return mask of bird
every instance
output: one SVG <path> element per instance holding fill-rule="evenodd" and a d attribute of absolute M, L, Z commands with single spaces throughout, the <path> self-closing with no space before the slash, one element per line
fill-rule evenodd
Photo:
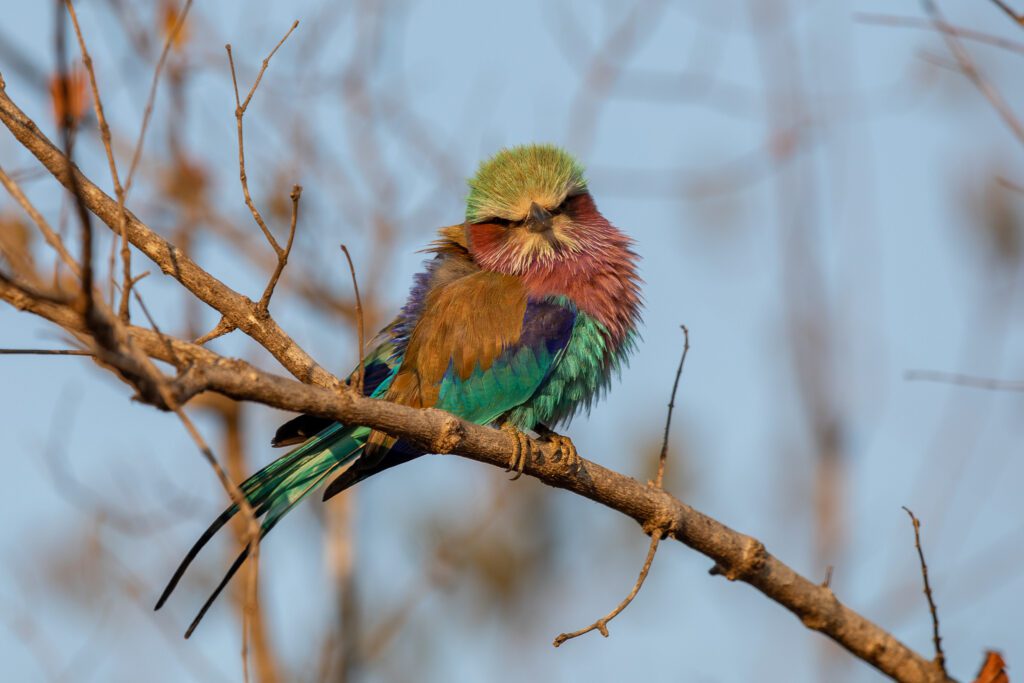
<path fill-rule="evenodd" d="M 581 165 L 569 152 L 550 144 L 526 144 L 502 149 L 483 162 L 470 180 L 464 222 L 442 228 L 425 252 L 430 255 L 396 318 L 376 336 L 362 361 L 362 392 L 366 396 L 418 408 L 437 407 L 472 423 L 499 427 L 510 435 L 511 451 L 507 470 L 520 477 L 533 448 L 528 432 L 555 445 L 559 460 L 575 473 L 581 460 L 570 438 L 553 430 L 592 406 L 607 390 L 638 343 L 642 299 L 634 241 L 599 213 Z M 426 454 L 416 445 L 364 426 L 348 425 L 312 415 L 300 415 L 278 428 L 271 445 L 296 447 L 246 479 L 239 487 L 260 522 L 260 540 L 301 500 L 330 480 L 323 495 L 324 501 L 378 473 Z M 233 503 L 207 528 L 184 557 L 155 606 L 163 606 L 198 553 L 240 509 Z M 202 607 L 184 635 L 190 637 L 214 601 L 249 556 L 246 545 Z M 356 387 L 359 367 L 346 380 Z"/>

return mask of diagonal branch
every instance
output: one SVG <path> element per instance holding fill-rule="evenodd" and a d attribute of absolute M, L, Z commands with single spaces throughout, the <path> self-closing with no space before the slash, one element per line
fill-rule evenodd
<path fill-rule="evenodd" d="M 980 71 L 956 34 L 956 29 L 948 23 L 934 0 L 922 0 L 923 7 L 929 15 L 936 29 L 940 31 L 950 51 L 955 58 L 961 71 L 975 86 L 989 102 L 1020 143 L 1024 144 L 1024 126 L 1001 93 Z"/>
<path fill-rule="evenodd" d="M 45 241 L 57 254 L 74 275 L 81 278 L 81 269 L 76 261 L 67 250 L 60 236 L 53 229 L 24 193 L 20 186 L 0 167 L 0 182 L 14 199 L 30 217 L 43 235 Z"/>
<path fill-rule="evenodd" d="M 281 329 L 269 315 L 261 316 L 255 303 L 201 268 L 176 246 L 153 231 L 127 209 L 126 230 L 130 243 L 144 254 L 166 274 L 174 278 L 199 299 L 221 313 L 225 319 L 267 349 L 287 371 L 300 380 L 326 387 L 339 386 L 338 379 L 319 365 Z M 75 190 L 85 206 L 105 223 L 115 234 L 119 234 L 120 214 L 118 203 L 83 175 L 75 165 L 69 165 L 67 158 L 12 101 L 7 94 L 0 75 L 0 120 L 21 144 L 33 154 L 53 176 L 69 189 Z"/>
<path fill-rule="evenodd" d="M 637 521 L 644 528 L 663 528 L 666 538 L 675 539 L 710 558 L 726 579 L 747 583 L 794 614 L 808 628 L 821 633 L 894 680 L 910 683 L 938 683 L 950 680 L 934 664 L 876 624 L 839 601 L 833 591 L 803 576 L 770 553 L 761 541 L 736 531 L 663 491 L 584 459 L 578 472 L 567 471 L 558 455 L 558 445 L 537 443 L 534 449 L 536 456 L 526 463 L 525 472 L 550 486 L 566 490 L 617 511 Z M 497 430 L 466 422 L 437 409 L 417 409 L 359 396 L 349 388 L 332 389 L 302 383 L 259 370 L 244 361 L 222 357 L 208 349 L 173 338 L 169 342 L 185 368 L 168 386 L 180 403 L 203 391 L 213 391 L 237 400 L 253 401 L 292 412 L 309 414 L 351 424 L 360 424 L 405 438 L 433 453 L 451 453 L 505 469 L 509 459 L 507 435 Z M 81 316 L 70 304 L 36 299 L 9 281 L 0 279 L 0 299 L 50 320 L 74 334 L 88 334 Z M 164 343 L 154 331 L 130 325 L 124 328 L 138 349 L 161 361 L 175 362 Z"/>
<path fill-rule="evenodd" d="M 1024 27 L 1024 13 L 1020 13 L 1016 11 L 1003 0 L 992 0 L 993 3 L 1017 24 Z"/>

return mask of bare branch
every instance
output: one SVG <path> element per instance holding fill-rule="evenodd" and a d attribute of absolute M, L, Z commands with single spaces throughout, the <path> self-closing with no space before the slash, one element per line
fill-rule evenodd
<path fill-rule="evenodd" d="M 67 250 L 61 238 L 52 228 L 46 220 L 30 201 L 15 181 L 0 166 L 0 182 L 38 227 L 48 245 L 55 250 L 60 258 L 76 276 L 81 277 L 82 273 L 79 265 Z"/>
<path fill-rule="evenodd" d="M 936 31 L 936 27 L 933 21 L 921 17 L 862 12 L 858 12 L 853 15 L 853 19 L 861 23 L 879 26 L 916 28 Z M 1024 54 L 1024 44 L 998 36 L 983 32 L 947 24 L 946 30 L 959 38 L 985 44 L 1019 54 Z"/>
<path fill-rule="evenodd" d="M 663 439 L 659 457 L 657 476 L 655 483 L 656 488 L 662 488 L 664 472 L 668 453 L 668 448 L 672 418 L 675 405 L 675 401 L 683 369 L 690 348 L 688 327 L 683 323 L 681 327 L 684 337 L 684 346 L 674 379 L 667 410 L 666 422 L 663 434 Z"/>
<path fill-rule="evenodd" d="M 65 42 L 66 22 L 63 13 L 58 12 L 54 36 L 59 98 L 65 105 L 59 110 L 60 119 L 58 123 L 61 133 L 63 152 L 69 166 L 73 164 L 74 131 L 76 123 L 76 113 L 72 111 Z M 80 180 L 73 174 L 68 174 L 67 189 L 71 192 L 81 228 L 82 255 L 80 260 L 82 269 L 80 299 L 88 321 L 94 305 L 92 253 L 93 255 L 93 234 L 91 216 L 84 202 Z"/>
<path fill-rule="evenodd" d="M 184 8 L 177 16 L 174 26 L 167 33 L 162 50 L 153 74 L 140 128 L 125 184 L 125 195 L 130 191 L 138 164 L 140 160 L 146 134 L 153 110 L 159 82 L 171 48 L 178 36 L 185 22 L 192 5 L 193 0 L 185 0 Z"/>
<path fill-rule="evenodd" d="M 245 203 L 262 232 L 278 258 L 278 264 L 257 309 L 265 313 L 273 288 L 287 259 L 294 234 L 298 198 L 296 188 L 301 195 L 301 188 L 295 185 L 292 193 L 293 209 L 292 226 L 287 248 L 282 248 L 270 230 L 253 200 L 248 186 L 244 148 L 243 119 L 248 106 L 258 87 L 271 59 L 299 24 L 297 19 L 264 60 L 256 78 L 244 101 L 240 100 L 236 71 L 233 58 L 232 48 L 230 44 L 225 45 L 229 63 L 236 104 L 235 112 L 237 135 L 240 180 Z"/>
<path fill-rule="evenodd" d="M 1004 380 L 974 376 L 965 374 L 926 370 L 913 370 L 905 373 L 905 379 L 909 381 L 918 381 L 943 383 L 990 390 L 1017 392 L 1024 391 L 1024 381 Z"/>
<path fill-rule="evenodd" d="M 0 349 L 0 355 L 35 355 L 58 356 L 94 356 L 92 352 L 84 350 L 68 349 Z"/>
<path fill-rule="evenodd" d="M 645 525 L 644 530 L 651 535 L 651 541 L 646 558 L 638 577 L 631 591 L 612 611 L 589 626 L 570 633 L 563 633 L 556 637 L 552 644 L 557 648 L 566 641 L 597 629 L 605 637 L 610 636 L 606 625 L 625 609 L 637 595 L 642 587 L 653 562 L 659 543 L 663 536 L 664 529 L 661 524 Z M 675 400 L 682 372 L 689 349 L 689 333 L 686 325 L 681 325 L 684 335 L 684 347 L 675 376 L 668 406 L 666 421 L 660 453 L 657 474 L 654 487 L 661 490 L 668 451 L 668 447 L 672 417 L 675 405 Z"/>
<path fill-rule="evenodd" d="M 609 613 L 592 624 L 586 627 L 573 632 L 560 634 L 554 639 L 553 644 L 556 648 L 568 640 L 585 634 L 597 629 L 603 637 L 610 636 L 606 625 L 626 608 L 632 601 L 638 593 L 644 582 L 652 564 L 661 538 L 660 533 L 656 532 L 651 535 L 651 541 L 647 555 L 637 580 L 629 594 Z"/>
<path fill-rule="evenodd" d="M 877 625 L 840 602 L 832 591 L 802 576 L 768 552 L 760 541 L 735 531 L 663 491 L 583 459 L 578 472 L 568 472 L 559 458 L 558 444 L 538 444 L 524 471 L 549 485 L 566 490 L 616 510 L 636 520 L 645 529 L 663 528 L 665 534 L 712 558 L 722 576 L 747 583 L 795 614 L 807 628 L 821 632 L 861 659 L 895 679 L 906 683 L 948 681 L 933 664 Z M 308 385 L 265 372 L 243 361 L 223 357 L 202 347 L 172 339 L 174 351 L 189 368 L 165 387 L 181 402 L 201 391 L 214 391 L 234 399 L 255 401 L 290 412 L 305 413 L 351 424 L 361 424 L 410 441 L 433 453 L 453 453 L 505 469 L 509 459 L 507 435 L 498 430 L 463 421 L 437 409 L 417 409 L 360 396 L 350 389 Z M 89 333 L 80 315 L 70 304 L 35 299 L 11 284 L 0 279 L 0 299 L 49 319 L 76 335 Z M 135 347 L 157 359 L 173 362 L 159 334 L 141 327 L 123 326 Z"/>
<path fill-rule="evenodd" d="M 72 0 L 63 0 L 72 22 L 85 68 L 89 77 L 93 98 L 93 108 L 96 115 L 102 143 L 105 151 L 112 180 L 120 211 L 120 231 L 122 247 L 123 280 L 120 313 L 121 320 L 129 320 L 128 311 L 129 294 L 132 284 L 130 266 L 130 252 L 125 231 L 126 218 L 124 213 L 127 190 L 121 185 L 111 142 L 111 135 L 104 111 L 91 56 L 86 45 Z M 110 298 L 114 297 L 114 242 L 112 242 L 110 258 Z"/>
<path fill-rule="evenodd" d="M 1012 110 L 997 88 L 982 75 L 961 43 L 956 33 L 955 28 L 948 24 L 934 0 L 922 0 L 922 4 L 932 19 L 934 26 L 941 32 L 950 51 L 955 58 L 961 70 L 990 103 L 1019 141 L 1024 145 L 1024 125 Z"/>
<path fill-rule="evenodd" d="M 237 327 L 227 321 L 225 317 L 221 317 L 213 329 L 194 340 L 193 343 L 201 346 L 215 339 L 234 331 Z"/>
<path fill-rule="evenodd" d="M 1006 14 L 1016 23 L 1021 26 L 1024 26 L 1024 13 L 1019 13 L 1014 10 L 1003 0 L 992 0 L 993 3 Z"/>
<path fill-rule="evenodd" d="M 920 522 L 909 508 L 903 505 L 912 522 L 915 538 L 915 546 L 919 557 L 924 586 L 923 590 L 928 602 L 933 628 L 933 641 L 935 649 L 935 663 L 941 670 L 944 676 L 948 677 L 945 664 L 945 656 L 942 648 L 939 630 L 939 617 L 929 582 L 927 566 L 920 540 Z"/>
<path fill-rule="evenodd" d="M 293 245 L 296 232 L 299 203 L 302 192 L 302 187 L 294 184 L 290 196 L 292 204 L 292 209 L 288 240 L 284 248 L 276 251 L 277 263 L 269 281 L 257 306 L 258 311 L 265 315 L 269 307 L 269 303 L 279 279 L 288 261 Z"/>
<path fill-rule="evenodd" d="M 137 218 L 130 210 L 126 210 L 128 240 L 167 274 L 173 277 L 198 298 L 220 312 L 227 320 L 263 346 L 296 378 L 326 387 L 339 386 L 337 378 L 320 366 L 268 316 L 258 316 L 256 304 L 202 269 L 180 249 L 154 232 Z M 2 85 L 0 76 L 0 119 L 22 145 L 36 156 L 51 174 L 81 199 L 85 207 L 103 221 L 115 234 L 119 234 L 120 212 L 116 202 L 82 174 L 68 159 L 11 100 Z"/>

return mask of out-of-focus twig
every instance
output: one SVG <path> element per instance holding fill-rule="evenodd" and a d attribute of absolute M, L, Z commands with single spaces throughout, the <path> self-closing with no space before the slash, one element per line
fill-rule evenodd
<path fill-rule="evenodd" d="M 1024 126 L 1000 92 L 980 71 L 958 38 L 955 28 L 947 23 L 935 0 L 922 0 L 922 4 L 937 30 L 941 32 L 950 51 L 956 60 L 962 73 L 969 79 L 990 103 L 1021 144 L 1024 144 Z"/>
<path fill-rule="evenodd" d="M 902 27 L 936 30 L 934 22 L 921 17 L 862 12 L 857 12 L 852 16 L 855 20 L 861 23 L 879 26 Z M 989 45 L 1020 54 L 1024 54 L 1024 43 L 1004 38 L 999 36 L 958 26 L 947 24 L 944 30 L 960 38 Z"/>
<path fill-rule="evenodd" d="M 908 372 L 903 376 L 907 381 L 918 381 L 951 384 L 968 387 L 998 391 L 1020 392 L 1024 390 L 1024 381 L 1018 380 L 1005 380 L 981 377 L 965 374 L 926 370 L 913 370 Z"/>
<path fill-rule="evenodd" d="M 59 356 L 91 356 L 95 355 L 91 351 L 70 349 L 0 349 L 0 355 L 36 355 Z"/>
<path fill-rule="evenodd" d="M 1024 26 L 1024 13 L 1019 13 L 1012 8 L 1003 0 L 992 0 L 993 3 L 1016 23 L 1021 26 Z"/>
<path fill-rule="evenodd" d="M 67 250 L 61 238 L 52 228 L 48 222 L 29 200 L 15 180 L 11 177 L 0 166 L 0 182 L 15 200 L 30 217 L 39 229 L 48 245 L 54 250 L 65 264 L 76 276 L 81 277 L 81 270 L 77 262 Z"/>

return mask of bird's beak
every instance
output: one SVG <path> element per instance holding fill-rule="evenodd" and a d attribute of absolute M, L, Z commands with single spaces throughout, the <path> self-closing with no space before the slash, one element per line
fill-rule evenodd
<path fill-rule="evenodd" d="M 534 233 L 543 233 L 551 230 L 552 226 L 552 215 L 546 210 L 535 202 L 532 202 L 530 207 L 529 214 L 525 223 L 528 230 Z"/>

